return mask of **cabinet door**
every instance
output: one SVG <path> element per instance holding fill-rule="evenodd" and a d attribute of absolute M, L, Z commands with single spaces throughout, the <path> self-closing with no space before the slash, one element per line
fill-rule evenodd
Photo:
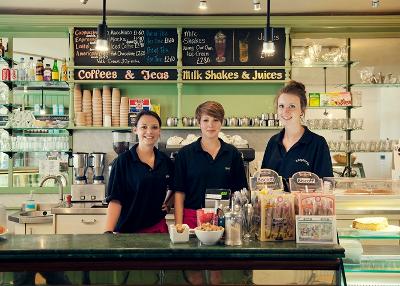
<path fill-rule="evenodd" d="M 104 232 L 104 230 L 106 219 L 106 214 L 102 215 L 55 215 L 56 230 L 56 234 L 99 234 Z"/>
<path fill-rule="evenodd" d="M 30 234 L 54 234 L 54 232 L 53 225 L 50 223 L 46 223 L 48 224 L 25 224 L 25 234 L 29 235 Z"/>

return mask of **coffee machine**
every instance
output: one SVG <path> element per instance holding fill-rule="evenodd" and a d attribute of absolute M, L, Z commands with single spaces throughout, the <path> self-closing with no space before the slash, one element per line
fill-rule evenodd
<path fill-rule="evenodd" d="M 74 170 L 74 182 L 71 186 L 72 204 L 79 207 L 91 207 L 102 204 L 105 198 L 105 187 L 103 174 L 105 165 L 105 153 L 101 153 L 93 152 L 92 154 L 79 152 L 72 154 L 72 165 L 70 165 Z M 89 167 L 92 169 L 93 177 L 93 181 L 88 181 L 87 175 L 87 171 Z"/>
<path fill-rule="evenodd" d="M 112 133 L 113 145 L 113 149 L 117 155 L 129 150 L 130 144 L 132 140 L 132 132 L 128 130 L 113 130 Z M 108 177 L 111 173 L 111 170 L 115 159 L 108 165 Z"/>

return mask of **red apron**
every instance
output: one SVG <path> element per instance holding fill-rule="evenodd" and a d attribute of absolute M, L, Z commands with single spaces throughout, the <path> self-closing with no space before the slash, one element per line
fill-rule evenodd
<path fill-rule="evenodd" d="M 159 222 L 152 226 L 145 228 L 142 229 L 136 232 L 137 233 L 168 233 L 168 229 L 165 218 L 159 221 Z"/>
<path fill-rule="evenodd" d="M 190 209 L 184 208 L 183 213 L 183 224 L 186 224 L 192 229 L 197 227 L 197 215 L 196 210 L 192 209 Z"/>

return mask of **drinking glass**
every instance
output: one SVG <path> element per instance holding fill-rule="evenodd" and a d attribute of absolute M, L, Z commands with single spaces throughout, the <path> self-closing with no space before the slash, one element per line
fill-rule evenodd
<path fill-rule="evenodd" d="M 226 58 L 225 56 L 226 40 L 226 36 L 221 32 L 223 31 L 220 31 L 214 36 L 216 55 L 216 61 L 219 63 L 225 62 Z"/>
<path fill-rule="evenodd" d="M 239 61 L 243 63 L 249 62 L 248 61 L 248 40 L 246 39 L 241 39 L 243 40 L 239 40 Z"/>

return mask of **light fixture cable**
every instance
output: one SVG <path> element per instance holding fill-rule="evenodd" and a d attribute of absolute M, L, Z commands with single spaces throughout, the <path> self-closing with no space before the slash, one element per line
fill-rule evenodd
<path fill-rule="evenodd" d="M 106 0 L 103 0 L 103 6 L 102 23 L 98 25 L 97 32 L 96 50 L 103 51 L 108 51 L 108 40 L 107 33 L 106 14 Z"/>
<path fill-rule="evenodd" d="M 266 27 L 264 30 L 264 39 L 262 52 L 261 57 L 269 57 L 274 55 L 275 53 L 275 46 L 273 42 L 273 30 L 270 26 L 270 0 L 267 0 L 267 22 Z"/>

